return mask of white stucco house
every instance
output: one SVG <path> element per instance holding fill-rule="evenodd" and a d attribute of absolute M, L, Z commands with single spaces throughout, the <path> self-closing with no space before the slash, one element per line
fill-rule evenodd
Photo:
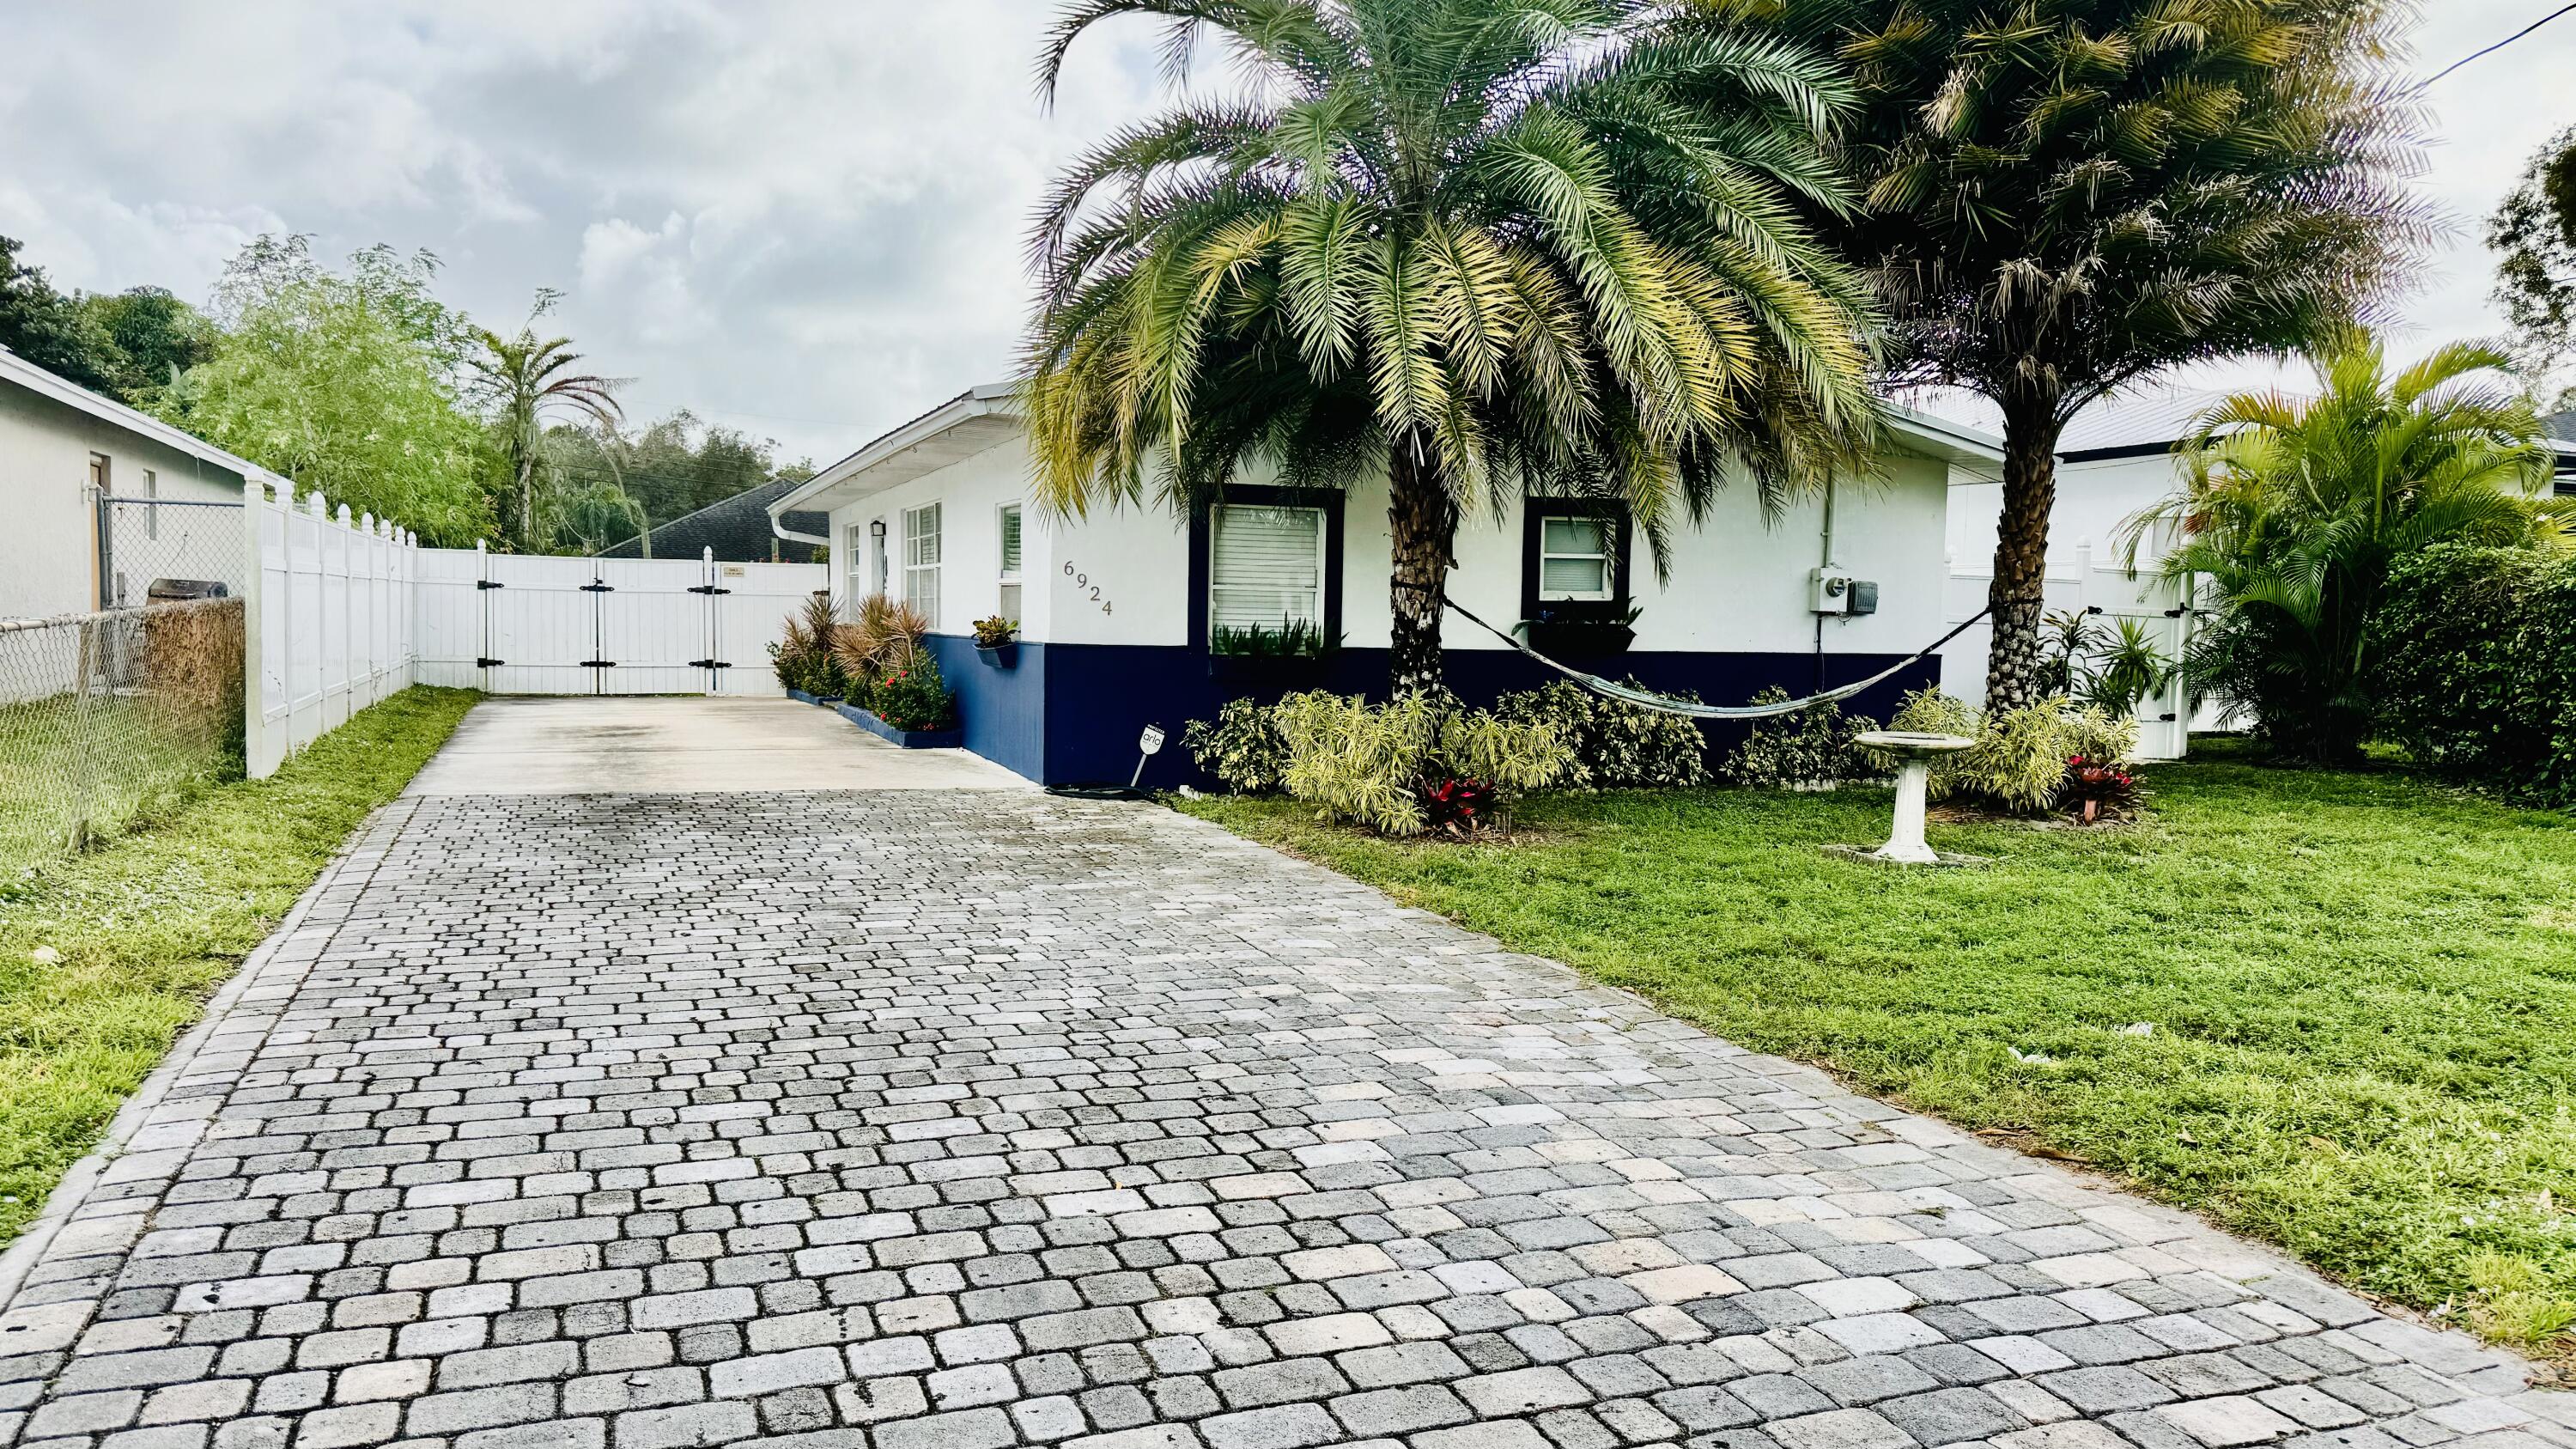
<path fill-rule="evenodd" d="M 769 504 L 773 517 L 800 510 L 826 511 L 837 604 L 880 590 L 913 601 L 930 619 L 943 674 L 959 691 L 966 747 L 1044 784 L 1128 779 L 1143 725 L 1178 728 L 1234 697 L 1321 685 L 1351 692 L 1382 692 L 1390 631 L 1389 540 L 1383 479 L 1343 492 L 1293 494 L 1246 484 L 1196 518 L 1146 504 L 1059 518 L 1030 500 L 1031 457 L 1008 385 L 969 390 L 874 440 Z M 1725 492 L 1702 523 L 1676 534 L 1669 578 L 1658 579 L 1642 539 L 1615 507 L 1536 498 L 1466 520 L 1448 589 L 1463 606 L 1504 627 L 1537 614 L 1639 614 L 1626 652 L 1568 662 L 1720 702 L 1741 702 L 1768 685 L 1802 693 L 1877 673 L 1941 635 L 1952 470 L 1999 466 L 1999 444 L 1975 430 L 1902 411 L 1878 477 L 1849 479 L 1767 521 L 1750 486 Z M 1442 630 L 1448 682 L 1473 703 L 1554 677 L 1452 613 Z M 1262 666 L 1211 654 L 1211 632 L 1292 620 L 1317 626 L 1341 646 L 1317 666 Z M 1019 621 L 1021 646 L 1007 669 L 973 649 L 971 622 L 996 613 Z M 1859 699 L 1855 709 L 1884 718 L 1901 692 L 1936 682 L 1936 660 Z M 1152 762 L 1149 784 L 1187 781 L 1195 770 L 1177 747 Z M 1819 571 L 1876 587 L 1820 591 Z"/>
<path fill-rule="evenodd" d="M 272 476 L 252 464 L 143 413 L 66 381 L 7 350 L 0 348 L 0 548 L 0 619 L 38 618 L 143 602 L 154 577 L 210 580 L 238 593 L 243 586 L 243 478 Z"/>

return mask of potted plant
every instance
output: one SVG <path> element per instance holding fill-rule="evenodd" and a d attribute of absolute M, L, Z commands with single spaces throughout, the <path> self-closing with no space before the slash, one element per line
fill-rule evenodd
<path fill-rule="evenodd" d="M 1017 655 L 1017 622 L 997 614 L 972 622 L 979 661 L 989 667 L 1008 669 L 1015 667 Z"/>
<path fill-rule="evenodd" d="M 1209 673 L 1212 679 L 1227 681 L 1273 682 L 1304 685 L 1320 682 L 1340 641 L 1312 620 L 1286 619 L 1277 629 L 1259 624 L 1239 626 L 1212 624 L 1208 633 Z"/>
<path fill-rule="evenodd" d="M 1552 657 L 1596 657 L 1627 652 L 1635 640 L 1635 624 L 1643 610 L 1633 605 L 1623 612 L 1607 614 L 1592 610 L 1562 606 L 1540 608 L 1532 617 L 1522 620 L 1516 629 L 1533 651 Z"/>

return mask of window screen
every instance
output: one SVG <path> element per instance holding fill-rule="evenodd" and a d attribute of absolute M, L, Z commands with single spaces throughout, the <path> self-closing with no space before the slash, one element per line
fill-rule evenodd
<path fill-rule="evenodd" d="M 1243 628 L 1255 625 L 1276 629 L 1291 621 L 1323 624 L 1323 569 L 1324 515 L 1321 509 L 1222 504 L 1213 513 L 1209 624 L 1213 627 Z"/>
<path fill-rule="evenodd" d="M 1609 600 L 1615 590 L 1610 521 L 1596 517 L 1550 517 L 1541 520 L 1539 596 L 1542 600 Z"/>
<path fill-rule="evenodd" d="M 936 629 L 940 621 L 941 505 L 934 503 L 903 511 L 904 599 Z"/>

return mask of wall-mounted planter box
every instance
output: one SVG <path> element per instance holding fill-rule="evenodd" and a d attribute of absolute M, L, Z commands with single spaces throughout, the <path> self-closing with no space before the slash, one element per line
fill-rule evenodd
<path fill-rule="evenodd" d="M 988 667 L 1005 670 L 1014 669 L 1018 658 L 1018 640 L 1014 640 L 995 646 L 976 645 L 979 662 Z"/>
<path fill-rule="evenodd" d="M 1582 658 L 1621 654 L 1629 651 L 1635 639 L 1635 630 L 1626 624 L 1606 621 L 1561 620 L 1525 622 L 1521 631 L 1530 648 L 1542 654 L 1558 658 Z"/>
<path fill-rule="evenodd" d="M 1305 688 L 1318 687 L 1328 674 L 1330 661 L 1325 657 L 1209 654 L 1208 673 L 1211 680 L 1228 683 Z"/>
<path fill-rule="evenodd" d="M 863 729 L 901 747 L 911 749 L 940 748 L 961 748 L 963 743 L 962 727 L 952 727 L 941 730 L 905 730 L 896 728 L 869 711 L 844 703 L 834 705 L 838 713 Z"/>

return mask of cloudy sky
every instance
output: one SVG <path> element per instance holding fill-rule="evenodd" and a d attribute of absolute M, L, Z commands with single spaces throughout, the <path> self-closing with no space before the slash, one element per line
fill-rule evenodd
<path fill-rule="evenodd" d="M 59 5 L 0 0 L 12 60 L 0 77 L 0 232 L 19 237 L 60 286 L 105 290 L 150 282 L 201 300 L 229 254 L 258 232 L 305 232 L 332 255 L 380 241 L 441 256 L 448 299 L 491 325 L 514 323 L 539 285 L 562 289 L 561 320 L 603 371 L 630 376 L 629 411 L 650 417 L 680 405 L 825 461 L 964 386 L 1005 375 L 1028 291 L 1018 249 L 1023 220 L 1048 175 L 1082 145 L 1154 103 L 1153 33 L 1140 27 L 1095 35 L 1050 114 L 1032 96 L 1029 65 L 1055 0 L 618 0 L 428 0 Z M 2478 224 L 2540 141 L 2575 118 L 2576 18 L 2447 80 L 2431 94 L 2441 138 L 2423 187 L 2463 223 L 2414 307 L 2414 343 L 2494 328 Z M 2556 8 L 2548 0 L 2431 0 L 2416 45 L 2427 72 Z"/>

